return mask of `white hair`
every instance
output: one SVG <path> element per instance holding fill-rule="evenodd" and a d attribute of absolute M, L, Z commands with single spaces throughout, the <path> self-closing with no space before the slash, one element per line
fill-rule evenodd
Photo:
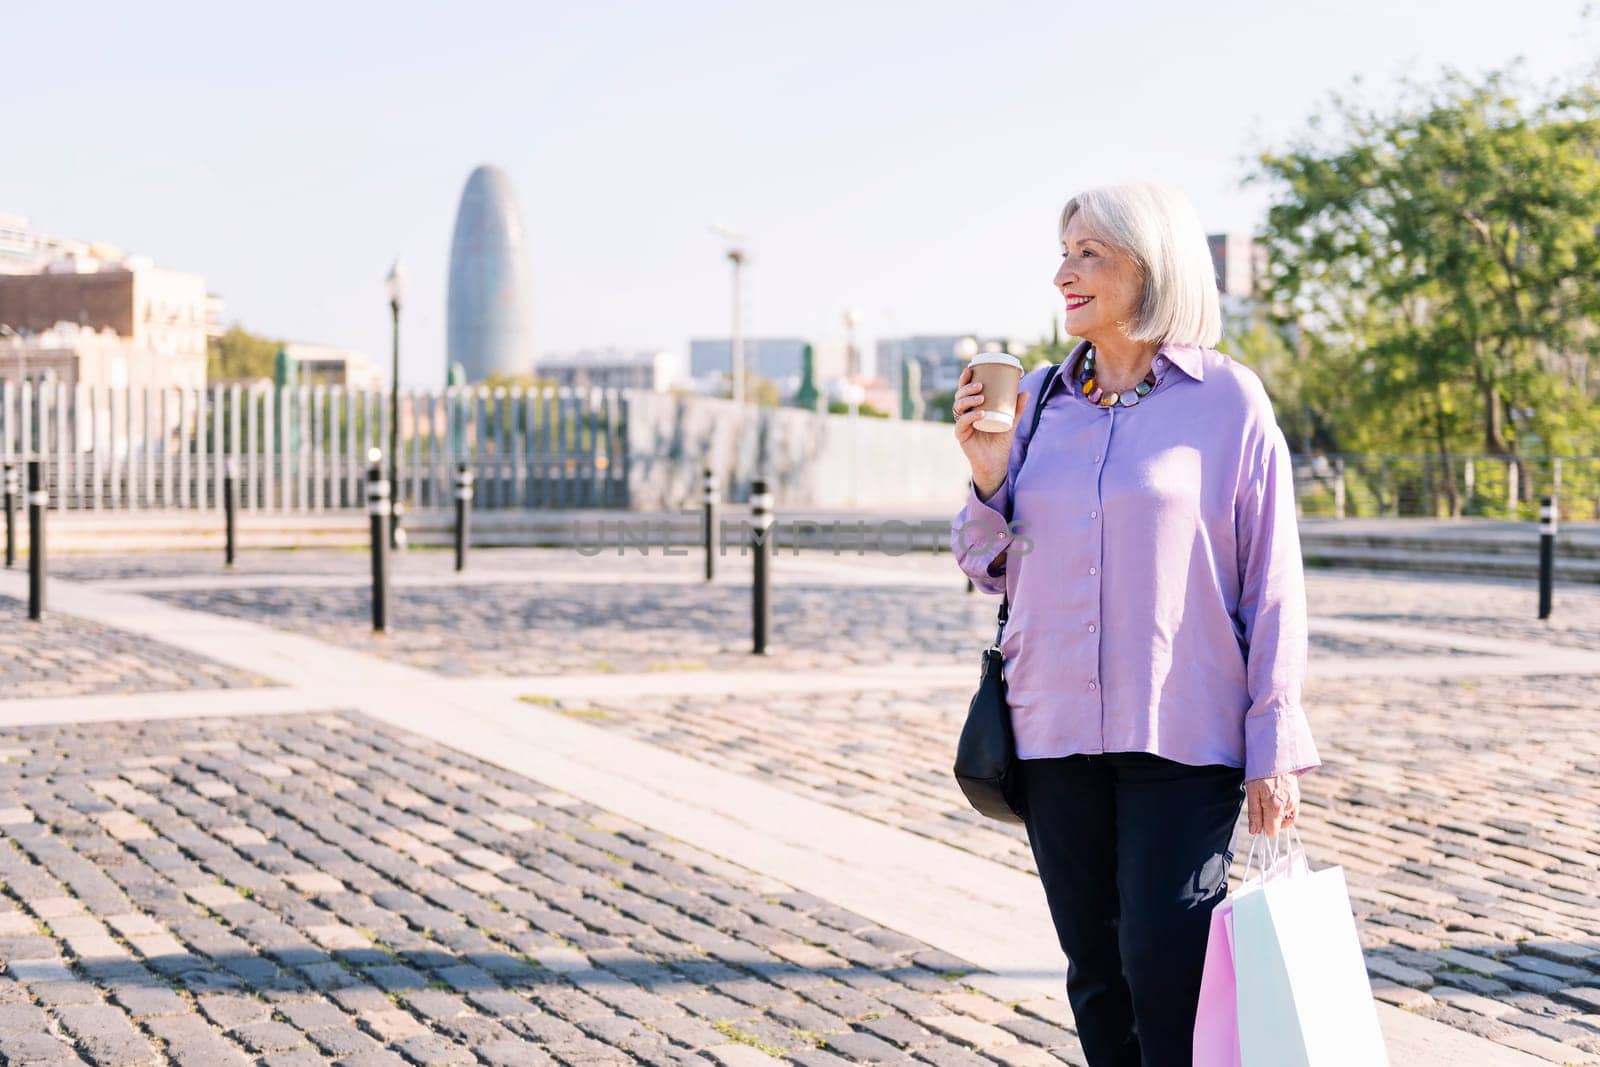
<path fill-rule="evenodd" d="M 1221 338 L 1222 322 L 1215 269 L 1204 228 L 1187 196 L 1173 188 L 1144 182 L 1103 186 L 1072 196 L 1061 212 L 1059 230 L 1063 236 L 1071 219 L 1081 211 L 1088 226 L 1110 244 L 1129 254 L 1142 272 L 1144 289 L 1136 311 L 1124 330 L 1131 339 L 1214 347 Z"/>

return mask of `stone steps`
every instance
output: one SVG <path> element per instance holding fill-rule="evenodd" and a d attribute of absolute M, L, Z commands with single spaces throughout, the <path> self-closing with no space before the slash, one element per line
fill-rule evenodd
<path fill-rule="evenodd" d="M 1539 572 L 1537 551 L 1522 557 L 1505 552 L 1445 551 L 1335 544 L 1324 541 L 1306 541 L 1302 546 L 1306 566 L 1445 575 L 1460 575 L 1537 580 Z M 1565 557 L 1558 548 L 1555 560 L 1555 581 L 1600 584 L 1600 559 Z"/>

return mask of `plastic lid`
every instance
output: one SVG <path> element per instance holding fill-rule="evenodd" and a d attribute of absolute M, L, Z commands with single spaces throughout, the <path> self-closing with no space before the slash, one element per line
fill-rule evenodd
<path fill-rule="evenodd" d="M 984 352 L 976 355 L 969 361 L 969 365 L 990 364 L 998 363 L 1012 366 L 1020 371 L 1024 368 L 1019 358 L 1004 352 Z"/>

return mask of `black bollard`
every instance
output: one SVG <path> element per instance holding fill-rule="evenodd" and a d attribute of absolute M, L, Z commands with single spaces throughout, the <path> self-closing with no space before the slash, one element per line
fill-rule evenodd
<path fill-rule="evenodd" d="M 474 475 L 465 461 L 457 464 L 457 477 L 455 493 L 455 569 L 458 573 L 464 569 L 469 535 L 468 525 L 473 494 Z"/>
<path fill-rule="evenodd" d="M 367 475 L 367 493 L 370 521 L 372 588 L 372 619 L 374 632 L 383 633 L 388 631 L 388 561 L 389 539 L 391 533 L 390 516 L 389 482 L 382 476 L 381 451 L 373 447 L 369 452 L 369 469 Z"/>
<path fill-rule="evenodd" d="M 29 524 L 29 618 L 36 621 L 42 618 L 45 598 L 44 587 L 46 556 L 44 514 L 49 495 L 44 488 L 42 461 L 30 460 L 27 465 Z"/>
<path fill-rule="evenodd" d="M 1540 508 L 1540 521 L 1539 619 L 1546 620 L 1550 617 L 1552 608 L 1554 545 L 1557 528 L 1557 518 L 1555 500 L 1553 496 L 1543 496 Z"/>
<path fill-rule="evenodd" d="M 716 505 L 718 496 L 713 469 L 707 466 L 704 470 L 704 532 L 705 554 L 705 579 L 708 583 L 714 579 L 714 559 L 719 533 L 716 515 Z"/>
<path fill-rule="evenodd" d="M 14 464 L 6 463 L 3 472 L 4 495 L 5 551 L 5 567 L 9 569 L 14 567 L 16 558 L 16 505 L 21 493 L 19 472 Z"/>
<path fill-rule="evenodd" d="M 769 565 L 773 549 L 770 534 L 773 521 L 772 510 L 773 496 L 768 492 L 766 479 L 755 479 L 752 484 L 751 502 L 755 544 L 755 555 L 753 563 L 753 652 L 758 655 L 765 655 L 770 627 Z"/>
<path fill-rule="evenodd" d="M 225 466 L 223 490 L 223 497 L 225 520 L 225 565 L 230 568 L 234 565 L 236 553 L 237 471 L 237 460 L 228 459 Z"/>

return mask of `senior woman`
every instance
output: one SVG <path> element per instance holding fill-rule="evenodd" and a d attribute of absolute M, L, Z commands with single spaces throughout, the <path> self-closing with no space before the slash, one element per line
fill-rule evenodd
<path fill-rule="evenodd" d="M 1304 584 L 1286 443 L 1259 377 L 1218 350 L 1221 311 L 1204 229 L 1182 193 L 1136 183 L 1092 189 L 1068 201 L 1059 220 L 1062 260 L 1053 282 L 1065 301 L 1065 331 L 1080 338 L 1047 395 L 1039 396 L 1044 367 L 1023 377 L 1013 430 L 994 434 L 973 429 L 984 398 L 968 367 L 955 394 L 956 437 L 971 465 L 972 492 L 951 528 L 960 567 L 987 593 L 1007 592 L 1011 606 L 1001 645 L 1028 836 L 1068 969 L 1067 992 L 1090 1067 L 1188 1065 L 1211 909 L 1225 896 L 1235 823 L 1246 800 L 1250 833 L 1275 833 L 1296 818 L 1298 775 L 1320 763 L 1300 701 L 1308 645 Z M 1033 397 L 1044 406 L 1032 441 L 1025 441 Z"/>

